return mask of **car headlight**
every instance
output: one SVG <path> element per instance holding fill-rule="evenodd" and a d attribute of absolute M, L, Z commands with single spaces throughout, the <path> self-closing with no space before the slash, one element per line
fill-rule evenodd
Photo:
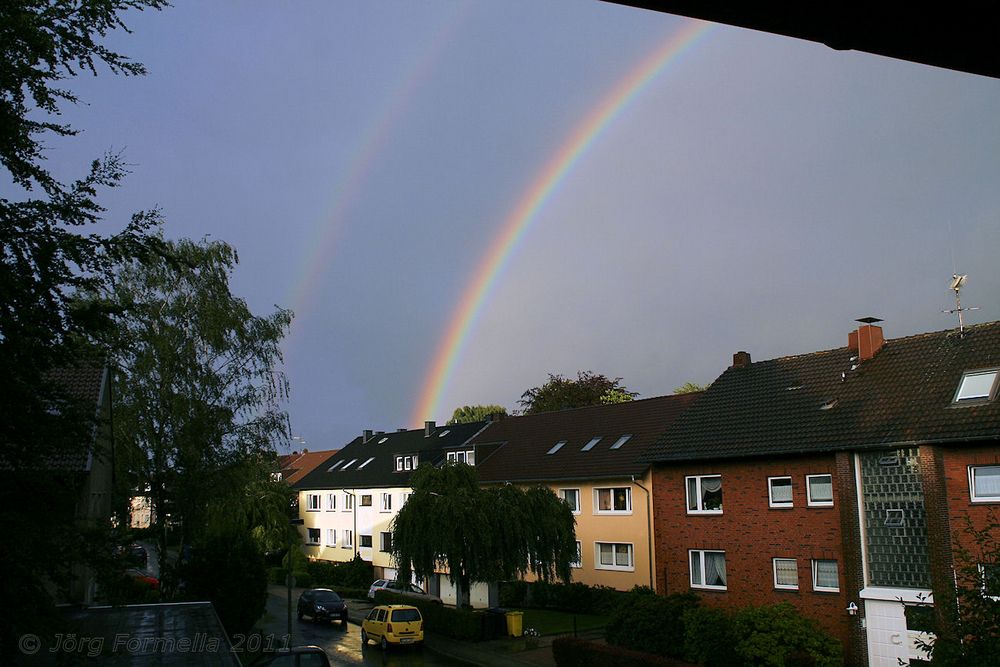
<path fill-rule="evenodd" d="M 325 607 L 321 605 L 317 605 L 316 608 L 316 610 L 320 612 L 325 611 L 326 611 Z"/>

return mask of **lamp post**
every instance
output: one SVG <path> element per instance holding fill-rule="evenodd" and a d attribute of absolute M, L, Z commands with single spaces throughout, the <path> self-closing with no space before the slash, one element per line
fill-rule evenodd
<path fill-rule="evenodd" d="M 294 579 L 293 574 L 293 561 L 292 552 L 295 547 L 295 537 L 297 533 L 296 526 L 304 525 L 304 519 L 300 518 L 292 518 L 289 523 L 291 529 L 289 533 L 288 568 L 286 573 L 287 595 L 287 626 L 288 646 L 292 647 L 292 591 Z"/>

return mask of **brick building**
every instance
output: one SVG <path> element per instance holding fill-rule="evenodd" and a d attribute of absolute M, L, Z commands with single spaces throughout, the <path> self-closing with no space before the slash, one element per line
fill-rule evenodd
<path fill-rule="evenodd" d="M 964 539 L 965 516 L 984 526 L 989 506 L 1000 503 L 1000 404 L 996 401 L 1000 355 L 1000 322 L 885 341 L 880 328 L 867 322 L 850 334 L 845 348 L 754 363 L 744 351 L 646 455 L 653 469 L 657 590 L 666 592 L 697 591 L 706 604 L 729 607 L 789 601 L 843 642 L 848 664 L 898 665 L 923 656 L 915 641 L 930 638 L 913 619 L 939 599 L 953 601 L 953 541 Z"/>

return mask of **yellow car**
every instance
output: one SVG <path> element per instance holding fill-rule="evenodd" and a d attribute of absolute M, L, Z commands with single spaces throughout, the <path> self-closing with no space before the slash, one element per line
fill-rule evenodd
<path fill-rule="evenodd" d="M 363 621 L 361 630 L 362 646 L 366 646 L 369 640 L 378 642 L 384 651 L 391 644 L 405 645 L 422 643 L 424 638 L 423 629 L 423 621 L 419 608 L 407 605 L 380 605 L 373 608 Z"/>

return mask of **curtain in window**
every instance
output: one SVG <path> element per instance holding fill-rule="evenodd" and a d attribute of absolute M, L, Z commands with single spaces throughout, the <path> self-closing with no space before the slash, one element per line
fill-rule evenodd
<path fill-rule="evenodd" d="M 722 510 L 722 479 L 720 475 L 715 477 L 705 477 L 701 479 L 703 510 Z"/>
<path fill-rule="evenodd" d="M 602 489 L 598 491 L 599 510 L 608 511 L 612 509 L 612 495 L 610 489 Z"/>
<path fill-rule="evenodd" d="M 772 501 L 775 503 L 792 503 L 792 487 L 790 479 L 771 480 L 771 485 Z"/>
<path fill-rule="evenodd" d="M 616 565 L 620 566 L 627 567 L 631 564 L 629 545 L 625 544 L 615 544 L 616 558 Z"/>
<path fill-rule="evenodd" d="M 816 587 L 834 589 L 839 588 L 839 582 L 837 568 L 837 562 L 830 560 L 821 560 L 815 562 L 815 581 Z"/>
<path fill-rule="evenodd" d="M 613 544 L 605 544 L 603 543 L 599 545 L 600 564 L 605 565 L 613 565 L 614 561 Z"/>
<path fill-rule="evenodd" d="M 714 586 L 727 586 L 725 560 L 725 556 L 724 552 L 705 552 L 705 568 L 706 584 Z"/>
<path fill-rule="evenodd" d="M 774 561 L 775 565 L 776 584 L 782 586 L 798 586 L 796 561 L 791 559 L 778 559 Z"/>
<path fill-rule="evenodd" d="M 832 487 L 832 476 L 821 476 L 810 478 L 810 496 L 812 501 L 824 502 L 833 500 Z"/>
<path fill-rule="evenodd" d="M 975 492 L 977 497 L 987 497 L 1000 496 L 1000 466 L 993 466 L 989 467 L 981 467 L 973 469 Z"/>

